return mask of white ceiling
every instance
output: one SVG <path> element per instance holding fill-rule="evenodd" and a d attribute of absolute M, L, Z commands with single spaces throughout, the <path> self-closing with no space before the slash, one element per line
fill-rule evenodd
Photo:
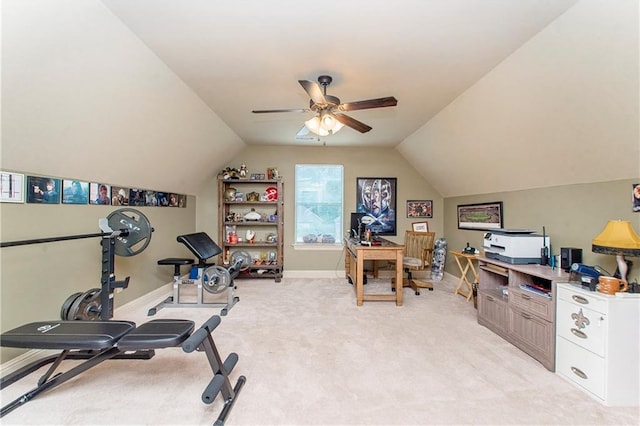
<path fill-rule="evenodd" d="M 101 0 L 105 5 L 163 61 L 247 144 L 302 144 L 294 138 L 311 113 L 251 114 L 253 109 L 306 108 L 310 99 L 297 80 L 316 80 L 320 74 L 330 74 L 334 80 L 326 92 L 346 102 L 389 96 L 398 98 L 398 106 L 349 112 L 350 116 L 374 128 L 363 135 L 347 127 L 324 141 L 333 146 L 396 146 L 519 47 L 574 4 L 577 0 L 326 0 L 322 1 L 296 0 L 263 1 L 259 0 L 216 1 L 210 0 Z"/>

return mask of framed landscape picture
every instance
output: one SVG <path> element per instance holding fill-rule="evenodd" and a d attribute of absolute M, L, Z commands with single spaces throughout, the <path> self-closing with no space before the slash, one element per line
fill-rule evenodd
<path fill-rule="evenodd" d="M 483 230 L 499 229 L 503 227 L 503 206 L 502 202 L 491 202 L 489 203 L 483 203 L 458 205 L 457 209 L 458 225 L 458 229 Z"/>

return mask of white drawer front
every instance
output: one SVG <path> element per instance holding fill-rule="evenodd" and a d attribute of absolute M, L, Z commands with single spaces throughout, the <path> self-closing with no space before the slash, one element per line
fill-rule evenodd
<path fill-rule="evenodd" d="M 562 338 L 558 338 L 556 343 L 557 349 L 556 372 L 582 387 L 604 401 L 605 393 L 605 367 L 604 359 Z"/>
<path fill-rule="evenodd" d="M 615 296 L 604 295 L 599 293 L 581 289 L 574 285 L 566 284 L 561 284 L 557 286 L 558 300 L 564 300 L 575 303 L 593 310 L 606 314 L 608 313 L 608 298 L 615 297 Z"/>
<path fill-rule="evenodd" d="M 589 309 L 580 305 L 562 299 L 558 300 L 556 324 L 556 334 L 601 356 L 605 356 L 605 345 L 607 325 L 607 318 L 604 314 Z"/>

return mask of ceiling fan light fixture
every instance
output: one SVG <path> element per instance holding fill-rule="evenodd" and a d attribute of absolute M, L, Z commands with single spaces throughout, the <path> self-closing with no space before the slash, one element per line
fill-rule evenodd
<path fill-rule="evenodd" d="M 321 126 L 321 122 L 320 117 L 316 116 L 306 121 L 305 122 L 305 126 L 312 132 L 320 136 L 325 136 L 329 135 L 329 131 L 325 129 Z"/>

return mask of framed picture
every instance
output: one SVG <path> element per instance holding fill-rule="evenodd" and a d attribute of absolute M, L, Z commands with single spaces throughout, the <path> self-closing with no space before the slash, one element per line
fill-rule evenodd
<path fill-rule="evenodd" d="M 384 235 L 397 235 L 396 218 L 397 178 L 375 177 L 358 177 L 356 182 L 357 186 L 356 191 L 356 212 L 363 215 L 362 223 L 366 223 L 366 229 L 371 231 L 373 234 Z"/>
<path fill-rule="evenodd" d="M 60 179 L 50 178 L 52 177 L 27 176 L 27 183 L 26 187 L 27 197 L 27 203 L 56 204 L 60 204 L 60 191 L 61 183 Z"/>
<path fill-rule="evenodd" d="M 111 205 L 111 189 L 110 185 L 99 183 L 93 183 L 93 182 L 89 184 L 89 203 L 96 205 Z"/>
<path fill-rule="evenodd" d="M 425 222 L 416 222 L 412 223 L 412 230 L 415 232 L 429 232 L 429 229 L 428 222 L 424 221 Z"/>
<path fill-rule="evenodd" d="M 128 206 L 145 206 L 146 202 L 146 192 L 147 191 L 135 188 L 131 188 L 129 191 L 129 197 Z"/>
<path fill-rule="evenodd" d="M 89 183 L 76 180 L 67 180 L 63 180 L 62 199 L 62 204 L 88 204 L 89 196 Z"/>
<path fill-rule="evenodd" d="M 407 200 L 406 205 L 406 218 L 433 218 L 432 209 L 432 200 Z"/>
<path fill-rule="evenodd" d="M 22 174 L 10 172 L 0 171 L 0 202 L 24 203 L 24 175 Z"/>
<path fill-rule="evenodd" d="M 499 229 L 503 227 L 503 202 L 492 202 L 485 203 L 458 205 L 457 209 L 458 229 L 483 230 Z"/>
<path fill-rule="evenodd" d="M 271 180 L 275 180 L 279 179 L 279 173 L 278 169 L 274 167 L 275 168 L 268 168 L 267 171 L 267 179 Z"/>
<path fill-rule="evenodd" d="M 111 189 L 112 196 L 112 200 L 111 204 L 115 206 L 129 206 L 129 188 L 122 187 L 116 186 L 112 186 Z"/>
<path fill-rule="evenodd" d="M 632 184 L 632 211 L 635 212 L 640 212 L 640 183 L 636 184 Z"/>

